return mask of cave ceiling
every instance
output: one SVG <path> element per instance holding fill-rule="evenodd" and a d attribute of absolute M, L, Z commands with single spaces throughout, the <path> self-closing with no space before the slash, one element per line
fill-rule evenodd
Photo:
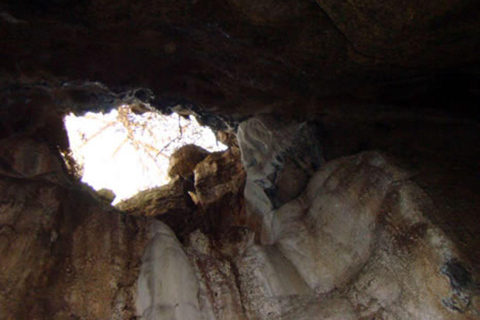
<path fill-rule="evenodd" d="M 3 0 L 0 4 L 0 79 L 4 85 L 19 83 L 46 83 L 56 85 L 71 81 L 91 81 L 103 83 L 115 92 L 141 87 L 151 89 L 155 96 L 154 105 L 159 108 L 189 101 L 217 113 L 248 114 L 264 112 L 293 112 L 322 113 L 339 104 L 363 105 L 370 104 L 433 108 L 459 112 L 480 101 L 478 89 L 480 81 L 480 2 L 467 0 L 411 1 L 352 0 L 339 2 L 331 0 L 274 1 L 270 0 L 180 0 L 176 1 L 128 0 L 51 0 Z"/>

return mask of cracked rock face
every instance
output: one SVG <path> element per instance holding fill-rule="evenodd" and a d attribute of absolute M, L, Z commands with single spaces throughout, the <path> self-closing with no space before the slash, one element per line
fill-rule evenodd
<path fill-rule="evenodd" d="M 254 244 L 252 233 L 229 245 L 244 247 L 233 255 L 226 255 L 202 233 L 194 233 L 187 244 L 182 245 L 169 230 L 153 237 L 143 259 L 142 270 L 137 286 L 137 295 L 146 305 L 136 310 L 145 319 L 160 319 L 168 310 L 171 319 L 187 319 L 191 317 L 205 319 L 390 319 L 474 319 L 479 311 L 472 302 L 476 299 L 475 277 L 455 245 L 423 215 L 421 199 L 425 197 L 421 189 L 409 180 L 406 175 L 378 153 L 364 153 L 359 155 L 340 159 L 328 163 L 312 176 L 304 193 L 299 197 L 274 210 L 270 228 L 272 243 L 266 245 Z M 229 240 L 225 238 L 218 241 L 228 244 Z M 161 236 L 172 240 L 160 241 Z M 149 257 L 154 251 L 157 258 Z"/>
<path fill-rule="evenodd" d="M 269 197 L 269 207 L 255 205 L 258 198 L 248 198 L 248 181 L 246 185 L 246 202 L 250 201 L 256 215 L 264 215 L 261 228 L 262 238 L 256 243 L 254 230 L 233 230 L 213 240 L 198 230 L 183 244 L 175 241 L 176 258 L 170 259 L 179 266 L 175 268 L 160 268 L 164 261 L 158 260 L 159 267 L 153 266 L 147 249 L 144 260 L 150 270 L 163 270 L 156 280 L 148 280 L 151 288 L 156 285 L 160 293 L 152 293 L 141 274 L 137 284 L 138 295 L 149 301 L 158 301 L 165 294 L 160 284 L 163 280 L 167 286 L 175 286 L 171 291 L 183 290 L 179 283 L 171 283 L 172 278 L 185 279 L 188 274 L 189 283 L 185 285 L 185 294 L 174 293 L 162 307 L 169 311 L 174 305 L 180 308 L 170 315 L 174 319 L 189 319 L 182 313 L 196 311 L 195 317 L 206 319 L 444 319 L 473 319 L 479 317 L 477 277 L 464 253 L 436 226 L 425 215 L 430 210 L 436 210 L 423 190 L 409 178 L 409 174 L 392 164 L 388 157 L 376 152 L 366 152 L 354 156 L 344 157 L 325 163 L 311 174 L 303 191 L 298 196 L 275 207 Z M 264 146 L 246 168 L 247 180 L 252 169 L 254 182 L 259 181 L 261 171 L 268 180 L 272 172 L 262 169 L 291 170 L 287 167 L 267 165 L 268 161 L 277 161 L 276 156 L 289 147 L 288 143 L 275 141 L 278 131 L 300 127 L 294 124 L 290 126 L 261 127 L 263 131 L 250 136 L 239 134 L 242 152 L 255 144 Z M 170 241 L 159 242 L 154 236 L 149 246 L 160 246 L 155 252 L 169 249 Z M 161 310 L 154 314 L 142 307 L 138 312 L 146 320 L 163 314 Z M 252 155 L 243 153 L 244 161 Z M 154 303 L 150 303 L 149 311 L 155 308 Z M 238 130 L 246 130 L 246 123 Z M 251 167 L 259 164 L 260 170 Z"/>
<path fill-rule="evenodd" d="M 445 0 L 441 1 L 325 0 L 70 0 L 5 0 L 0 3 L 0 320 L 21 319 L 250 319 L 280 320 L 341 319 L 480 319 L 480 209 L 478 114 L 480 102 L 480 1 Z M 195 147 L 172 159 L 171 175 L 177 178 L 169 185 L 142 193 L 114 209 L 105 198 L 77 181 L 58 151 L 68 151 L 68 140 L 61 117 L 70 112 L 107 111 L 128 103 L 136 113 L 152 110 L 196 116 L 200 123 L 210 125 L 231 148 L 226 152 L 208 154 Z"/>
<path fill-rule="evenodd" d="M 0 243 L 1 269 L 0 319 L 60 319 L 81 318 L 88 319 L 97 318 L 124 319 L 133 313 L 132 303 L 133 293 L 130 289 L 134 282 L 137 265 L 140 257 L 138 250 L 143 251 L 142 221 L 123 217 L 115 210 L 94 197 L 92 191 L 58 185 L 47 181 L 16 180 L 2 177 L 0 183 L 1 195 L 0 204 Z"/>
<path fill-rule="evenodd" d="M 262 112 L 322 111 L 338 106 L 337 95 L 345 95 L 348 102 L 358 105 L 362 103 L 394 103 L 419 105 L 426 100 L 433 109 L 445 106 L 454 110 L 444 99 L 450 96 L 444 89 L 460 92 L 479 102 L 475 89 L 478 85 L 480 37 L 478 33 L 480 7 L 476 2 L 455 0 L 427 3 L 404 1 L 401 5 L 387 4 L 380 0 L 356 1 L 339 4 L 332 0 L 302 1 L 256 1 L 248 0 L 208 1 L 147 1 L 77 0 L 70 3 L 63 1 L 48 2 L 19 0 L 5 0 L 0 7 L 0 57 L 0 78 L 3 83 L 35 83 L 47 81 L 53 85 L 67 81 L 98 81 L 118 90 L 142 87 L 151 89 L 155 97 L 152 101 L 160 110 L 187 102 L 230 113 L 252 114 Z M 149 96 L 143 91 L 138 93 L 139 98 Z"/>
<path fill-rule="evenodd" d="M 479 205 L 476 180 L 462 174 L 474 172 L 476 149 L 469 132 L 478 128 L 475 124 L 434 117 L 419 123 L 402 113 L 399 122 L 382 123 L 380 114 L 373 125 L 357 113 L 337 121 L 328 118 L 324 125 L 317 121 L 299 122 L 271 115 L 256 116 L 239 124 L 237 134 L 238 142 L 227 151 L 210 154 L 188 163 L 188 173 L 179 175 L 170 185 L 146 191 L 115 209 L 91 189 L 75 180 L 61 160 L 58 149 L 66 146 L 60 114 L 70 99 L 70 90 L 33 89 L 1 96 L 3 114 L 0 141 L 0 286 L 0 319 L 177 319 L 276 319 L 280 320 L 341 319 L 479 319 L 480 313 L 477 224 Z M 367 149 L 384 148 L 393 136 L 399 142 L 412 139 L 412 135 L 418 139 L 387 149 L 388 153 L 377 151 L 358 152 L 357 145 L 362 143 Z M 342 131 L 342 124 L 351 125 L 354 117 L 362 119 L 352 131 Z M 462 187 L 451 182 L 457 176 L 464 178 Z M 426 127 L 436 138 L 419 135 Z M 328 141 L 344 142 L 331 148 Z M 444 130 L 443 123 L 449 124 L 451 131 Z"/>

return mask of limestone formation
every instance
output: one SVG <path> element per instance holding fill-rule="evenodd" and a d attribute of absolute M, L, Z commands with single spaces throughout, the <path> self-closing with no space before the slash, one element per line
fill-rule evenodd
<path fill-rule="evenodd" d="M 248 215 L 262 220 L 269 219 L 268 213 L 300 195 L 305 188 L 311 175 L 320 167 L 324 159 L 321 149 L 321 134 L 317 127 L 304 123 L 299 123 L 267 116 L 250 119 L 240 124 L 238 131 L 239 144 L 242 154 L 242 163 L 246 169 L 247 177 L 245 191 L 245 196 Z"/>
<path fill-rule="evenodd" d="M 151 226 L 151 240 L 142 259 L 142 265 L 137 284 L 137 294 L 135 303 L 137 315 L 146 320 L 175 319 L 190 319 L 194 320 L 203 318 L 198 300 L 199 290 L 198 280 L 190 263 L 180 243 L 176 238 L 174 233 L 166 226 L 160 222 L 154 222 Z"/>
<path fill-rule="evenodd" d="M 430 222 L 424 215 L 426 196 L 418 186 L 409 180 L 407 173 L 394 166 L 379 153 L 363 153 L 358 155 L 335 160 L 326 164 L 312 176 L 305 191 L 297 198 L 270 212 L 271 223 L 263 228 L 269 232 L 270 244 L 265 245 L 254 244 L 253 237 L 242 237 L 232 243 L 226 235 L 218 241 L 225 247 L 216 249 L 207 236 L 199 232 L 193 233 L 189 241 L 183 245 L 176 241 L 176 256 L 168 259 L 178 267 L 164 268 L 143 265 L 150 270 L 149 274 L 160 272 L 155 280 L 146 280 L 141 276 L 138 281 L 138 294 L 149 301 L 164 299 L 145 289 L 154 287 L 171 292 L 184 292 L 170 295 L 168 299 L 173 299 L 155 313 L 158 318 L 174 305 L 179 305 L 172 318 L 179 319 L 202 316 L 206 319 L 424 319 L 474 319 L 480 314 L 474 302 L 478 297 L 475 281 L 476 277 L 463 255 L 441 230 Z M 147 319 L 156 319 L 146 306 L 138 311 Z M 171 240 L 161 242 L 154 236 L 152 243 L 168 247 Z M 188 284 L 168 281 L 173 278 L 181 279 L 188 276 Z M 169 239 L 175 236 L 168 230 Z"/>
<path fill-rule="evenodd" d="M 0 2 L 0 320 L 22 319 L 265 320 L 480 320 L 480 145 L 479 141 L 480 71 L 480 6 L 478 1 L 446 0 L 442 1 L 320 0 L 180 0 L 176 1 L 124 0 L 7 0 Z M 129 104 L 136 113 L 150 111 L 196 117 L 201 124 L 210 126 L 230 150 L 211 154 L 193 145 L 181 149 L 171 158 L 171 184 L 146 191 L 114 207 L 80 180 L 69 155 L 69 144 L 63 121 L 64 115 L 107 111 Z"/>
<path fill-rule="evenodd" d="M 0 319 L 59 319 L 76 318 L 93 319 L 97 318 L 124 319 L 133 315 L 133 293 L 130 289 L 135 283 L 137 268 L 144 245 L 143 229 L 144 221 L 124 217 L 112 208 L 108 208 L 84 189 L 59 186 L 46 181 L 31 181 L 2 178 L 0 182 L 1 195 L 0 220 L 0 254 L 2 258 L 0 265 Z"/>

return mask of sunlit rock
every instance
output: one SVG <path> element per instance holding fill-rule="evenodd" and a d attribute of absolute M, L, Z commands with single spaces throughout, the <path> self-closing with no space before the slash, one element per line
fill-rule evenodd
<path fill-rule="evenodd" d="M 390 169 L 383 158 L 376 154 L 363 154 L 355 158 L 335 160 L 329 163 L 313 176 L 303 196 L 273 212 L 272 221 L 273 242 L 277 244 L 282 253 L 292 262 L 311 288 L 320 293 L 327 292 L 348 280 L 359 270 L 368 259 L 375 244 L 376 221 L 385 195 L 390 185 L 399 174 Z"/>
<path fill-rule="evenodd" d="M 142 264 L 137 284 L 137 293 L 135 303 L 137 315 L 146 320 L 159 320 L 163 319 L 188 320 L 203 319 L 198 301 L 199 289 L 199 284 L 194 271 L 180 243 L 176 238 L 174 233 L 167 226 L 160 222 L 154 222 L 151 226 L 151 240 L 142 258 Z"/>
<path fill-rule="evenodd" d="M 104 188 L 97 191 L 97 194 L 106 202 L 110 204 L 113 202 L 116 196 L 114 192 L 113 191 L 109 189 Z"/>
<path fill-rule="evenodd" d="M 199 209 L 203 215 L 207 216 L 212 225 L 212 230 L 221 233 L 233 226 L 246 226 L 249 222 L 245 210 L 245 204 L 243 194 L 245 183 L 245 172 L 240 161 L 240 153 L 238 148 L 233 147 L 227 151 L 222 153 L 218 152 L 210 155 L 197 165 L 194 172 L 195 182 L 195 195 L 198 200 Z"/>
<path fill-rule="evenodd" d="M 241 123 L 238 129 L 238 140 L 242 156 L 242 160 L 247 176 L 245 191 L 246 208 L 249 215 L 261 220 L 266 229 L 262 231 L 262 242 L 271 243 L 270 232 L 267 226 L 271 225 L 271 212 L 275 209 L 300 195 L 307 185 L 310 177 L 321 165 L 324 161 L 321 149 L 321 129 L 315 125 L 284 120 L 270 116 L 262 116 L 253 118 Z"/>
<path fill-rule="evenodd" d="M 169 167 L 168 172 L 170 177 L 174 177 L 178 175 L 184 179 L 187 179 L 193 172 L 197 164 L 203 160 L 210 153 L 202 148 L 193 144 L 189 144 L 180 148 L 173 153 L 170 158 L 169 163 Z"/>
<path fill-rule="evenodd" d="M 190 213 L 192 210 L 192 204 L 187 193 L 189 189 L 189 183 L 177 178 L 168 184 L 158 187 L 139 192 L 138 194 L 129 199 L 123 201 L 116 205 L 120 209 L 130 214 L 157 217 L 167 214 L 174 215 L 184 215 Z"/>
<path fill-rule="evenodd" d="M 203 206 L 207 206 L 219 200 L 229 193 L 236 195 L 242 192 L 244 186 L 245 174 L 240 162 L 239 154 L 239 149 L 232 149 L 223 153 L 212 153 L 196 166 L 194 173 L 195 179 L 195 189 L 198 199 Z"/>

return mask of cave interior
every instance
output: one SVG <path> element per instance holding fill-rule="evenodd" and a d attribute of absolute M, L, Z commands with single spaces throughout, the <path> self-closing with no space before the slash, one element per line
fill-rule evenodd
<path fill-rule="evenodd" d="M 480 18 L 480 2 L 465 0 L 387 2 L 383 1 L 283 0 L 136 0 L 2 0 L 0 10 L 0 319 L 142 319 L 146 320 L 247 319 L 309 320 L 314 319 L 480 319 Z M 169 184 L 143 191 L 113 206 L 109 190 L 96 191 L 81 181 L 75 160 L 69 155 L 70 147 L 63 117 L 71 113 L 80 116 L 90 112 L 109 112 L 126 104 L 136 115 L 149 112 L 195 118 L 201 125 L 209 127 L 229 150 L 210 152 L 191 144 L 179 149 L 170 157 Z"/>

